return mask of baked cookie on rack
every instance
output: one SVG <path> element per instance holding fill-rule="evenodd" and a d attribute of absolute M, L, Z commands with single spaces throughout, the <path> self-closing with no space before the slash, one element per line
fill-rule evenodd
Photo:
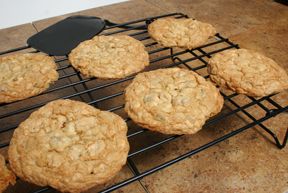
<path fill-rule="evenodd" d="M 96 185 L 104 183 L 116 175 L 126 162 L 129 149 L 126 133 L 127 133 L 127 126 L 124 120 L 114 113 L 99 110 L 82 102 L 67 100 L 57 100 L 47 104 L 31 114 L 14 132 L 8 151 L 10 165 L 13 171 L 22 179 L 40 186 L 50 186 L 63 192 L 69 192 L 76 193 L 84 191 Z"/>
<path fill-rule="evenodd" d="M 208 71 L 210 75 L 210 79 L 218 85 L 222 87 L 227 88 L 233 91 L 241 94 L 245 94 L 249 96 L 256 97 L 262 97 L 288 89 L 288 76 L 284 69 L 279 66 L 275 61 L 261 54 L 251 50 L 243 49 L 234 49 L 232 50 L 228 50 L 215 54 L 210 60 L 208 66 Z"/>
<path fill-rule="evenodd" d="M 39 53 L 26 53 L 22 54 L 18 53 L 20 54 L 16 54 L 0 57 L 0 103 L 7 103 L 24 99 L 37 95 L 48 89 L 49 85 L 58 79 L 58 74 L 56 70 L 56 65 L 53 59 L 46 55 Z"/>
<path fill-rule="evenodd" d="M 84 75 L 89 77 L 108 78 L 123 78 L 132 74 L 138 72 L 142 70 L 149 65 L 149 56 L 146 50 L 144 45 L 139 41 L 129 36 L 125 35 L 112 35 L 110 36 L 95 36 L 93 39 L 85 41 L 81 43 L 74 49 L 73 49 L 69 55 L 69 60 L 74 68 L 78 70 Z"/>
<path fill-rule="evenodd" d="M 168 69 L 159 69 L 154 71 L 146 72 L 138 74 L 129 86 L 125 89 L 125 110 L 134 122 L 148 129 L 166 134 L 193 134 L 200 130 L 208 118 L 220 112 L 223 105 L 223 98 L 216 87 L 211 82 L 207 81 L 199 75 L 189 70 L 177 68 L 170 68 Z"/>
<path fill-rule="evenodd" d="M 4 191 L 9 185 L 10 184 L 14 185 L 16 182 L 16 178 L 12 171 L 9 170 L 6 166 L 4 157 L 0 154 L 0 193 L 4 192 Z"/>
<path fill-rule="evenodd" d="M 216 30 L 211 24 L 205 23 L 195 20 L 191 18 L 182 18 L 178 19 L 174 18 L 162 18 L 156 20 L 148 25 L 148 31 L 151 37 L 161 44 L 165 47 L 179 47 L 189 49 L 195 48 L 205 44 L 210 37 L 216 34 Z"/>

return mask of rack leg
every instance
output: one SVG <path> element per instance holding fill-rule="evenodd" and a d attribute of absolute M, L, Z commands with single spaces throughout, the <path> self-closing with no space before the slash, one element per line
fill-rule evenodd
<path fill-rule="evenodd" d="M 268 133 L 274 140 L 275 141 L 275 145 L 280 149 L 282 149 L 286 146 L 288 138 L 288 129 L 287 127 L 286 132 L 282 143 L 281 143 L 276 134 L 269 129 L 267 128 L 259 127 Z"/>

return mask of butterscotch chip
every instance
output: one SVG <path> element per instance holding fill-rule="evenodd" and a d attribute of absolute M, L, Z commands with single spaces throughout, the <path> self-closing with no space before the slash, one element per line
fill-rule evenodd
<path fill-rule="evenodd" d="M 257 97 L 261 97 L 265 96 L 282 91 L 288 88 L 288 76 L 284 69 L 283 69 L 273 60 L 259 53 L 250 50 L 244 49 L 237 49 L 233 50 L 227 50 L 216 54 L 210 59 L 208 67 L 208 72 L 209 70 L 211 80 L 220 86 L 226 88 L 230 89 L 238 93 L 245 94 L 249 96 Z"/>
<path fill-rule="evenodd" d="M 125 89 L 125 110 L 134 122 L 148 129 L 166 134 L 193 134 L 200 130 L 208 118 L 218 113 L 221 109 L 223 105 L 223 99 L 218 90 L 213 84 L 194 72 L 185 69 L 175 68 L 171 68 L 169 69 L 162 69 L 138 74 L 129 86 Z"/>
<path fill-rule="evenodd" d="M 0 154 L 0 193 L 4 192 L 4 191 L 9 185 L 10 184 L 14 185 L 16 182 L 16 178 L 15 176 L 6 166 L 4 157 Z"/>
<path fill-rule="evenodd" d="M 69 60 L 73 66 L 77 69 L 84 75 L 89 77 L 108 78 L 122 78 L 142 70 L 149 65 L 149 56 L 147 52 L 144 45 L 139 41 L 129 36 L 125 35 L 116 35 L 114 36 L 95 36 L 93 39 L 85 41 L 79 44 L 69 55 Z"/>
<path fill-rule="evenodd" d="M 179 19 L 173 18 L 162 18 L 154 21 L 148 27 L 148 31 L 151 37 L 161 44 L 166 47 L 178 47 L 190 49 L 198 47 L 205 44 L 210 37 L 216 34 L 216 30 L 211 24 L 205 23 L 189 18 L 183 18 Z"/>
<path fill-rule="evenodd" d="M 127 131 L 127 126 L 123 119 L 114 113 L 99 110 L 82 102 L 67 100 L 56 100 L 48 104 L 31 114 L 28 119 L 21 123 L 14 133 L 8 151 L 9 159 L 12 170 L 22 179 L 40 186 L 50 186 L 63 192 L 82 192 L 96 185 L 104 183 L 116 175 L 126 162 L 129 146 L 126 135 Z"/>
<path fill-rule="evenodd" d="M 58 79 L 58 74 L 56 70 L 56 64 L 52 58 L 43 54 L 37 53 L 27 53 L 23 54 L 17 54 L 0 57 L 0 103 L 7 103 L 24 99 L 37 95 L 48 89 L 49 85 Z"/>

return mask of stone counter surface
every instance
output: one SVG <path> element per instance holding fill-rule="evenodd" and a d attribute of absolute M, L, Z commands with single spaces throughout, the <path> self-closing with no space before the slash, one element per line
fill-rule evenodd
<path fill-rule="evenodd" d="M 288 146 L 280 151 L 259 128 L 255 127 L 200 153 L 163 170 L 155 173 L 114 192 L 137 192 L 142 193 L 146 192 L 157 193 L 184 193 L 188 192 L 195 193 L 201 192 L 218 193 L 288 193 Z M 196 19 L 213 24 L 219 32 L 244 48 L 254 49 L 272 58 L 288 71 L 288 7 L 271 0 L 213 0 L 209 1 L 193 0 L 136 0 L 83 11 L 74 14 L 94 15 L 109 19 L 115 22 L 122 22 L 140 18 L 174 12 L 182 12 Z M 181 137 L 174 141 L 136 157 L 132 159 L 136 164 L 140 172 L 169 160 L 231 130 L 236 127 L 247 124 L 248 119 L 240 113 L 239 116 L 233 116 L 218 124 L 204 129 L 195 135 Z M 0 30 L 0 51 L 25 45 L 27 38 L 46 27 L 66 17 L 65 15 L 6 29 Z M 287 111 L 265 123 L 282 139 L 288 126 L 288 114 Z M 6 193 L 22 192 L 23 188 L 35 189 L 35 187 L 22 182 L 17 182 L 17 186 L 9 188 Z M 130 177 L 133 175 L 126 166 L 110 184 Z M 288 93 L 284 92 L 277 97 L 284 104 L 288 105 Z M 138 141 L 145 143 L 150 139 L 144 137 Z M 258 109 L 248 109 L 254 112 Z M 95 192 L 95 188 L 88 192 Z"/>

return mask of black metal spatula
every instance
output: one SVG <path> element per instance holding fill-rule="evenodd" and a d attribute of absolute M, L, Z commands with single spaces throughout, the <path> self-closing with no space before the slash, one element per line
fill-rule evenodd
<path fill-rule="evenodd" d="M 104 30 L 106 25 L 118 25 L 114 23 L 107 20 L 102 19 L 98 17 L 82 16 L 72 16 L 60 21 L 53 25 L 39 32 L 31 37 L 27 40 L 27 44 L 35 49 L 50 55 L 60 56 L 69 54 L 71 50 L 77 46 L 81 42 L 91 38 Z M 141 26 L 130 26 L 126 25 L 121 27 L 127 28 L 142 29 L 146 27 Z"/>

